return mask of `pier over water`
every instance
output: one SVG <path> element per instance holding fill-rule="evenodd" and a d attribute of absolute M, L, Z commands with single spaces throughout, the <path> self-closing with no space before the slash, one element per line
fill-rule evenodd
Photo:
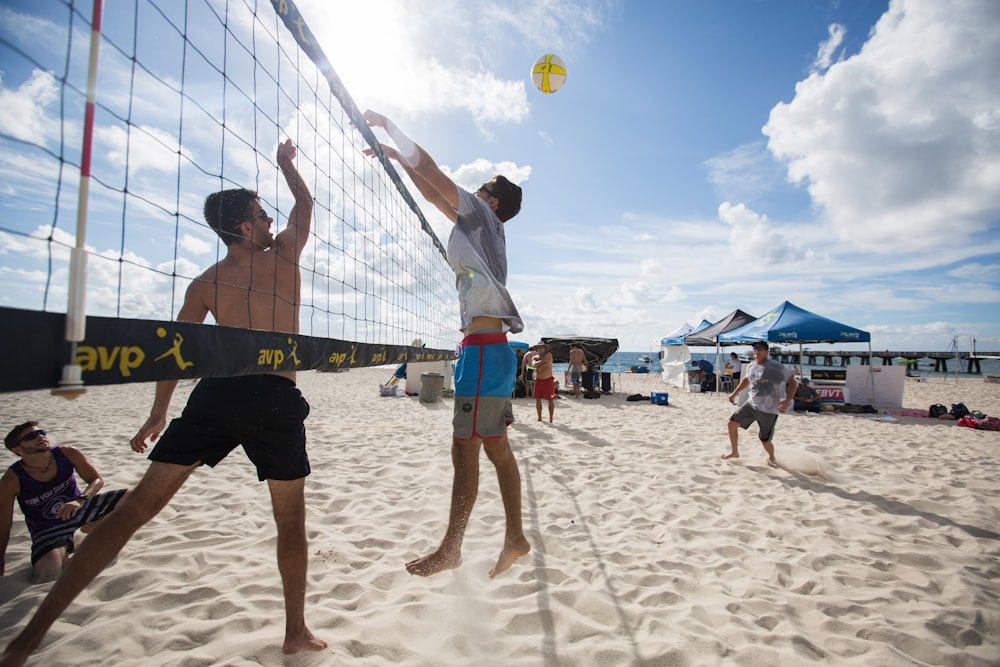
<path fill-rule="evenodd" d="M 948 361 L 957 362 L 959 371 L 971 374 L 981 374 L 980 358 L 971 356 L 969 352 L 941 351 L 937 352 L 917 351 L 871 351 L 870 357 L 880 359 L 883 366 L 894 365 L 895 360 L 903 360 L 898 365 L 904 365 L 910 370 L 916 371 L 920 360 L 930 360 L 934 362 L 934 372 L 949 373 Z M 803 350 L 801 354 L 797 351 L 771 349 L 770 357 L 784 364 L 795 365 L 802 365 L 802 358 L 806 359 L 805 364 L 811 366 L 837 366 L 844 367 L 852 365 L 852 359 L 859 359 L 858 365 L 866 365 L 870 363 L 868 351 L 821 351 Z"/>

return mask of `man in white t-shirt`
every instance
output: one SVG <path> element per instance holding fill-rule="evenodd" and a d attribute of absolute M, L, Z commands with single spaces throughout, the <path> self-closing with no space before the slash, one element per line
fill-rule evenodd
<path fill-rule="evenodd" d="M 728 424 L 731 452 L 722 456 L 723 459 L 739 458 L 738 441 L 740 428 L 747 429 L 752 422 L 757 422 L 759 429 L 759 439 L 768 456 L 768 465 L 776 465 L 772 441 L 774 429 L 779 412 L 786 411 L 793 400 L 797 386 L 793 371 L 768 357 L 769 351 L 768 344 L 762 340 L 753 344 L 753 360 L 746 369 L 740 382 L 729 396 L 730 403 L 735 403 L 736 398 L 742 390 L 749 387 L 748 399 L 730 418 Z M 784 397 L 780 396 L 783 387 Z"/>

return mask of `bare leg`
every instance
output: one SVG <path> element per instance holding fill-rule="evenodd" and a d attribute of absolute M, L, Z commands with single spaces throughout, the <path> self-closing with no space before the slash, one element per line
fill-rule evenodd
<path fill-rule="evenodd" d="M 40 558 L 34 565 L 32 573 L 32 582 L 36 584 L 45 583 L 55 580 L 61 573 L 67 562 L 67 547 L 59 547 L 50 551 Z"/>
<path fill-rule="evenodd" d="M 772 466 L 776 466 L 777 464 L 774 455 L 774 449 L 772 443 L 770 442 L 761 441 L 761 444 L 765 450 L 768 455 L 768 464 Z"/>
<path fill-rule="evenodd" d="M 731 453 L 722 456 L 721 458 L 726 459 L 739 458 L 738 445 L 739 431 L 739 424 L 731 419 L 728 423 L 728 430 L 731 447 Z"/>
<path fill-rule="evenodd" d="M 504 545 L 495 565 L 488 575 L 492 579 L 507 569 L 515 560 L 530 551 L 530 546 L 523 533 L 522 519 L 520 475 L 516 460 L 510 447 L 506 433 L 503 437 L 484 441 L 486 453 L 496 470 L 505 513 L 505 527 Z"/>
<path fill-rule="evenodd" d="M 536 397 L 536 401 L 537 419 L 538 421 L 542 421 L 542 400 L 540 397 Z"/>
<path fill-rule="evenodd" d="M 406 563 L 406 569 L 412 575 L 429 576 L 448 569 L 453 569 L 461 565 L 461 548 L 468 521 L 478 494 L 480 439 L 474 439 L 469 441 L 453 440 L 452 452 L 454 475 L 452 494 L 448 526 L 442 542 L 434 552 Z"/>
<path fill-rule="evenodd" d="M 22 665 L 30 654 L 41 642 L 50 627 L 75 598 L 116 556 L 136 531 L 162 510 L 199 463 L 188 467 L 157 462 L 153 462 L 133 491 L 119 502 L 109 519 L 100 521 L 80 547 L 22 632 L 10 643 L 0 661 L 0 665 Z"/>
<path fill-rule="evenodd" d="M 286 616 L 285 636 L 281 651 L 287 655 L 296 653 L 321 651 L 327 647 L 326 642 L 317 639 L 306 626 L 304 616 L 307 563 L 307 539 L 305 527 L 304 478 L 288 481 L 268 480 L 277 532 L 277 560 L 283 588 Z"/>
<path fill-rule="evenodd" d="M 549 399 L 548 404 L 549 423 L 553 423 L 554 413 L 554 400 Z"/>

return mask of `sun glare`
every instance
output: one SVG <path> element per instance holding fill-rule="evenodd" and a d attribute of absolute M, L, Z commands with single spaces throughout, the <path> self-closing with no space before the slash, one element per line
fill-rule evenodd
<path fill-rule="evenodd" d="M 423 59 L 417 52 L 413 31 L 419 28 L 419 18 L 407 4 L 385 0 L 369 0 L 365 2 L 341 2 L 329 4 L 320 0 L 314 0 L 304 4 L 303 12 L 337 73 L 360 107 L 380 106 L 400 97 L 417 78 L 415 70 Z"/>

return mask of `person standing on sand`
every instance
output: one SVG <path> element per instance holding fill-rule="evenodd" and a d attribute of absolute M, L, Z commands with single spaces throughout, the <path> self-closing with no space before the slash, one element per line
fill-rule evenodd
<path fill-rule="evenodd" d="M 741 379 L 742 367 L 742 363 L 736 353 L 731 351 L 730 358 L 731 375 L 734 383 L 739 383 Z"/>
<path fill-rule="evenodd" d="M 569 369 L 575 398 L 579 398 L 581 393 L 582 375 L 586 367 L 584 352 L 576 343 L 572 343 L 570 347 L 569 360 Z"/>
<path fill-rule="evenodd" d="M 380 145 L 384 154 L 404 169 L 424 198 L 454 223 L 448 244 L 447 257 L 456 274 L 463 339 L 455 373 L 452 455 L 454 477 L 448 525 L 443 540 L 434 552 L 406 563 L 406 570 L 413 575 L 428 576 L 460 566 L 462 541 L 478 492 L 480 446 L 496 469 L 505 515 L 506 528 L 502 550 L 488 577 L 494 578 L 531 549 L 523 533 L 520 474 L 507 437 L 507 427 L 513 420 L 511 394 L 517 363 L 506 337 L 506 332 L 519 333 L 524 326 L 506 287 L 507 265 L 504 223 L 520 212 L 522 189 L 499 174 L 472 194 L 458 187 L 438 166 L 430 155 L 384 116 L 369 110 L 363 115 L 370 126 L 383 129 L 397 146 Z"/>
<path fill-rule="evenodd" d="M 753 343 L 754 360 L 749 364 L 744 376 L 729 396 L 729 402 L 735 403 L 736 398 L 742 390 L 749 386 L 748 399 L 728 420 L 728 430 L 731 447 L 731 452 L 722 456 L 723 459 L 739 458 L 738 441 L 740 428 L 747 429 L 751 423 L 757 421 L 759 429 L 759 439 L 768 456 L 769 465 L 776 465 L 772 440 L 775 426 L 779 413 L 787 410 L 796 392 L 797 384 L 793 371 L 770 359 L 768 344 L 762 340 Z M 785 398 L 778 400 L 783 386 Z"/>
<path fill-rule="evenodd" d="M 130 442 L 133 451 L 145 452 L 147 438 L 154 441 L 164 432 L 149 456 L 152 462 L 135 489 L 119 502 L 111 521 L 99 521 L 20 634 L 9 644 L 0 665 L 21 665 L 39 644 L 51 625 L 83 589 L 111 562 L 135 532 L 163 509 L 189 476 L 203 463 L 213 467 L 240 443 L 257 468 L 259 480 L 267 480 L 277 531 L 277 560 L 284 593 L 285 619 L 284 654 L 321 651 L 328 645 L 313 635 L 303 620 L 308 559 L 303 481 L 310 471 L 305 445 L 304 421 L 310 408 L 296 386 L 293 370 L 261 375 L 199 380 L 183 412 L 165 431 L 167 411 L 177 380 L 157 382 L 151 415 Z M 210 312 L 219 326 L 298 333 L 301 276 L 298 263 L 310 231 L 313 202 L 309 190 L 293 164 L 297 148 L 288 140 L 277 147 L 277 163 L 295 200 L 286 228 L 275 237 L 270 230 L 273 219 L 262 209 L 256 193 L 246 189 L 226 190 L 207 197 L 204 218 L 226 244 L 226 256 L 189 284 L 177 321 L 202 323 Z"/>
<path fill-rule="evenodd" d="M 534 382 L 536 369 L 535 362 L 538 357 L 537 353 L 533 348 L 526 351 L 522 359 L 522 374 L 525 380 L 525 384 L 526 396 L 531 397 L 534 395 Z"/>
<path fill-rule="evenodd" d="M 543 421 L 542 414 L 542 404 L 543 400 L 548 402 L 549 423 L 553 423 L 554 413 L 554 401 L 556 396 L 553 371 L 553 358 L 551 352 L 547 351 L 547 346 L 544 342 L 540 342 L 535 345 L 536 357 L 535 365 L 536 369 L 536 379 L 534 385 L 534 392 L 538 421 Z"/>

